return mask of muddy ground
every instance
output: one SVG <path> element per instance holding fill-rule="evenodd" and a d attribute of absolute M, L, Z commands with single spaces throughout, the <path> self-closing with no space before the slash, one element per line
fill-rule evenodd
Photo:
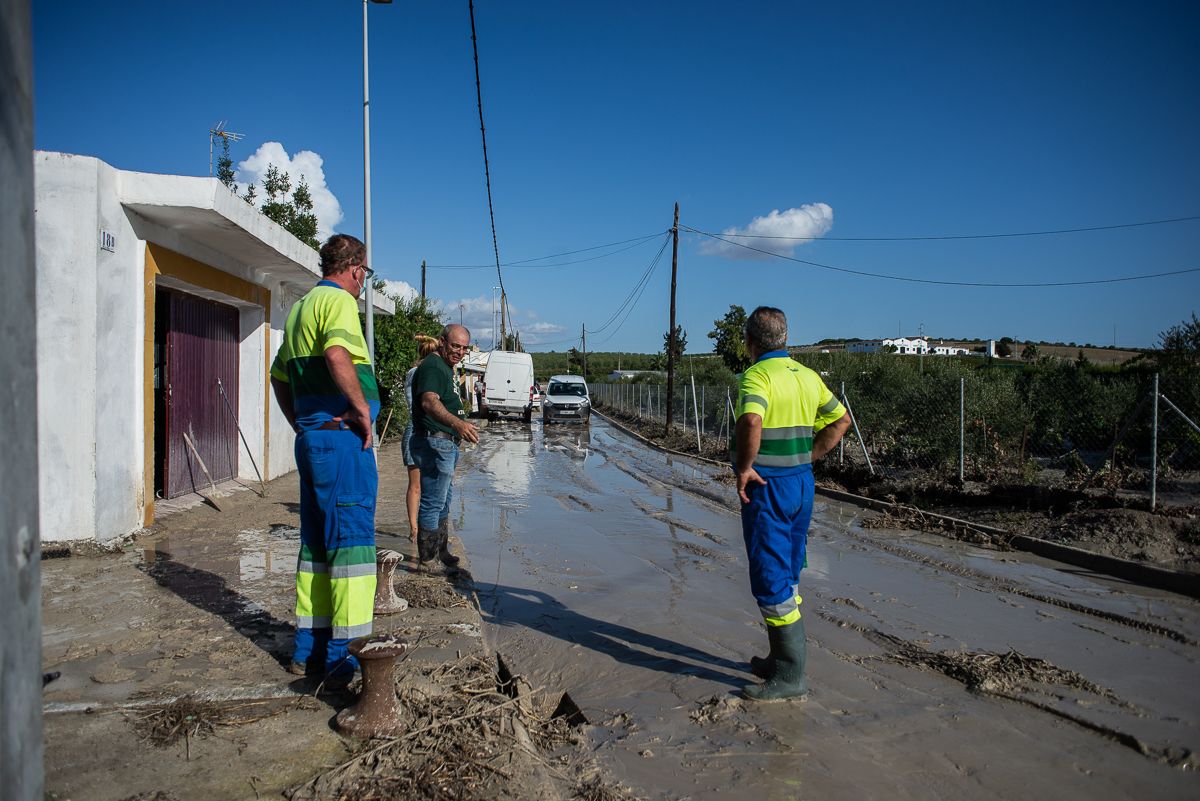
<path fill-rule="evenodd" d="M 56 799 L 640 798 L 649 799 L 1003 799 L 1033 795 L 1071 800 L 1195 798 L 1200 727 L 1200 690 L 1194 681 L 1200 649 L 1200 604 L 1023 555 L 988 551 L 917 531 L 865 528 L 861 508 L 819 500 L 802 587 L 809 646 L 810 699 L 757 706 L 738 697 L 751 676 L 745 660 L 766 642 L 748 585 L 736 509 L 723 470 L 649 450 L 594 418 L 591 426 L 489 425 L 481 444 L 464 451 L 451 521 L 473 575 L 420 576 L 402 564 L 396 585 L 414 601 L 409 611 L 376 624 L 415 643 L 396 677 L 407 726 L 398 740 L 363 744 L 341 738 L 330 723 L 354 696 L 316 691 L 311 681 L 286 673 L 296 542 L 295 476 L 272 483 L 267 499 L 246 490 L 159 522 L 152 533 L 114 553 L 44 561 L 44 667 L 62 675 L 46 687 L 47 787 Z M 381 452 L 380 545 L 409 553 L 397 448 Z"/>
<path fill-rule="evenodd" d="M 137 539 L 103 548 L 89 547 L 43 562 L 43 668 L 53 678 L 45 687 L 46 798 L 181 801 L 192 799 L 422 799 L 625 798 L 623 790 L 597 767 L 560 688 L 533 686 L 501 665 L 483 641 L 480 616 L 469 569 L 438 576 L 414 571 L 408 559 L 398 568 L 395 587 L 411 604 L 405 612 L 376 619 L 376 632 L 393 631 L 412 643 L 395 676 L 406 732 L 394 741 L 363 743 L 336 733 L 333 717 L 356 701 L 357 684 L 336 693 L 289 672 L 298 530 L 298 488 L 294 474 L 270 483 L 265 499 L 244 487 L 215 499 L 221 511 L 205 504 L 166 517 Z M 378 513 L 379 544 L 412 556 L 403 509 L 403 472 L 398 444 L 381 450 L 381 494 Z"/>
<path fill-rule="evenodd" d="M 1145 499 L 1111 489 L 1078 487 L 1079 482 L 1063 481 L 1053 487 L 971 481 L 961 485 L 916 470 L 904 475 L 871 475 L 863 465 L 838 466 L 831 460 L 814 467 L 819 485 L 885 501 L 908 505 L 916 508 L 1104 554 L 1174 570 L 1197 573 L 1200 582 L 1200 508 L 1194 496 L 1179 496 L 1151 512 Z M 696 434 L 678 427 L 665 435 L 661 425 L 607 408 L 603 412 L 660 446 L 688 453 L 697 453 Z M 919 514 L 879 515 L 876 527 L 908 528 L 928 524 L 930 529 L 953 535 L 957 528 L 932 521 L 923 521 Z M 727 459 L 726 445 L 715 437 L 702 438 L 702 456 L 720 461 Z"/>

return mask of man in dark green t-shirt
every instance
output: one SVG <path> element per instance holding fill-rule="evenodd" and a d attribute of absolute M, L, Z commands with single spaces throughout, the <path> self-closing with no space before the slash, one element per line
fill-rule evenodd
<path fill-rule="evenodd" d="M 421 497 L 418 515 L 418 558 L 423 568 L 437 556 L 448 567 L 454 567 L 460 560 L 451 554 L 448 547 L 448 526 L 453 474 L 458 458 L 458 443 L 462 440 L 478 443 L 478 431 L 475 425 L 467 421 L 454 379 L 452 366 L 460 361 L 469 347 L 470 333 L 464 326 L 451 324 L 445 327 L 439 337 L 438 350 L 421 362 L 413 376 L 413 432 L 410 452 L 421 474 Z"/>

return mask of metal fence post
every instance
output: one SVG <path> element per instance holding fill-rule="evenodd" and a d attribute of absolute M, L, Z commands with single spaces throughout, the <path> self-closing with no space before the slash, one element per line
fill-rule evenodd
<path fill-rule="evenodd" d="M 699 418 L 700 420 L 701 433 L 706 434 L 705 421 L 706 414 L 705 403 L 705 388 L 702 384 L 700 391 L 701 392 L 699 409 L 701 413 Z"/>
<path fill-rule="evenodd" d="M 853 427 L 863 452 L 870 473 L 873 477 L 875 473 L 866 445 L 859 428 L 857 420 L 852 410 L 848 397 L 844 397 L 843 401 L 852 422 Z"/>
<path fill-rule="evenodd" d="M 697 450 L 699 454 L 702 451 L 699 414 L 697 403 L 697 397 L 693 375 L 691 378 L 694 419 L 697 441 Z"/>
<path fill-rule="evenodd" d="M 961 484 L 964 481 L 965 469 L 965 377 L 960 377 L 960 443 L 959 466 L 959 480 Z"/>
<path fill-rule="evenodd" d="M 1153 386 L 1154 397 L 1152 419 L 1152 457 L 1150 510 L 1154 511 L 1156 504 L 1158 449 L 1158 422 L 1159 400 L 1159 374 L 1155 372 Z"/>
<path fill-rule="evenodd" d="M 839 466 L 844 465 L 844 443 L 845 437 L 843 436 L 839 441 L 838 449 L 839 447 Z M 844 406 L 845 392 L 845 382 L 841 381 L 841 396 Z"/>
<path fill-rule="evenodd" d="M 687 401 L 688 397 L 687 386 L 686 384 L 683 385 L 682 418 L 683 425 L 686 430 L 687 424 Z"/>

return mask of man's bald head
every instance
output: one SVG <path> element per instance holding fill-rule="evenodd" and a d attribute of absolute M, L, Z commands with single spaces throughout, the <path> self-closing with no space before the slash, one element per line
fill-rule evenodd
<path fill-rule="evenodd" d="M 439 338 L 439 353 L 447 363 L 453 365 L 462 359 L 469 347 L 470 339 L 470 331 L 464 326 L 457 324 L 449 324 L 444 327 Z"/>

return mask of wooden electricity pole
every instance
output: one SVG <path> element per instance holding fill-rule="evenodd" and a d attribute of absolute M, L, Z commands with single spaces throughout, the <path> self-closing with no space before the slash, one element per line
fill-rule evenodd
<path fill-rule="evenodd" d="M 506 338 L 506 293 L 502 288 L 501 293 L 500 320 L 501 342 L 500 350 L 508 350 Z"/>
<path fill-rule="evenodd" d="M 582 350 L 582 374 L 586 381 L 587 373 L 587 357 L 586 334 L 586 329 L 585 325 L 581 324 Z"/>
<path fill-rule="evenodd" d="M 674 377 L 674 353 L 676 349 L 676 295 L 678 252 L 678 235 L 679 203 L 676 201 L 674 209 L 674 221 L 672 231 L 673 239 L 669 323 L 667 352 L 667 393 L 666 416 L 666 433 L 670 431 L 673 419 L 672 405 Z"/>
<path fill-rule="evenodd" d="M 426 261 L 423 259 L 421 267 L 421 290 L 420 294 L 423 302 L 426 298 Z"/>

